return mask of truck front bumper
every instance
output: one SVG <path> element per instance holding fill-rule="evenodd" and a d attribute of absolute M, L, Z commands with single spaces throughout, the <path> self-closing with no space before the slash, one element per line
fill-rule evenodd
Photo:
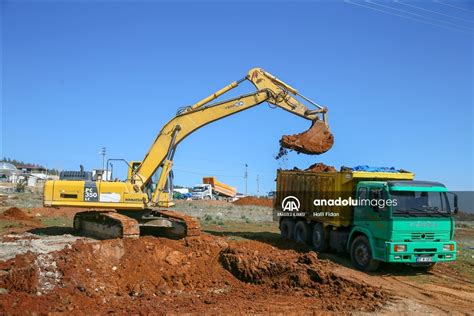
<path fill-rule="evenodd" d="M 419 264 L 425 264 L 429 263 L 453 261 L 456 260 L 456 242 L 452 241 L 447 242 L 386 242 L 386 262 L 395 262 Z M 404 247 L 398 247 L 405 245 L 405 251 L 396 251 L 396 248 L 399 249 Z M 452 245 L 452 249 L 445 250 L 446 245 Z"/>

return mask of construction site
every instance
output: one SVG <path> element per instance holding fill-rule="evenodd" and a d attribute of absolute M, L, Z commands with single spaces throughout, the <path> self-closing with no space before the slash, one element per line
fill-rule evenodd
<path fill-rule="evenodd" d="M 312 121 L 310 130 L 294 135 L 283 135 L 279 141 L 280 148 L 277 160 L 294 151 L 314 156 L 323 154 L 332 148 L 334 140 L 326 118 L 327 109 L 316 104 L 312 111 L 294 97 L 309 100 L 285 83 L 261 69 L 252 69 L 244 79 L 252 81 L 259 89 L 248 102 L 243 95 L 220 103 L 207 104 L 236 86 L 235 82 L 180 112 L 165 125 L 143 160 L 129 162 L 127 180 L 108 180 L 107 171 L 62 171 L 58 177 L 43 182 L 41 189 L 28 189 L 23 186 L 2 195 L 0 255 L 0 311 L 4 314 L 45 314 L 58 312 L 84 314 L 133 313 L 291 313 L 295 311 L 293 303 L 298 300 L 298 312 L 374 313 L 451 312 L 472 313 L 472 253 L 471 247 L 474 235 L 469 221 L 456 229 L 457 240 L 453 240 L 452 216 L 458 214 L 457 197 L 450 207 L 445 186 L 439 183 L 414 181 L 412 172 L 390 168 L 343 167 L 339 170 L 322 163 L 315 163 L 305 169 L 277 170 L 276 191 L 272 197 L 237 196 L 237 190 L 213 177 L 204 177 L 201 184 L 195 186 L 187 198 L 174 199 L 172 168 L 173 157 L 179 141 L 200 126 L 265 101 Z M 387 202 L 389 196 L 403 200 L 405 207 L 368 205 L 317 207 L 316 200 L 353 197 L 358 198 L 370 187 L 370 199 Z M 399 213 L 408 214 L 428 223 L 436 216 L 437 226 L 415 226 Z M 379 237 L 387 232 L 386 223 L 403 227 L 389 232 L 392 237 Z M 414 206 L 422 197 L 425 204 L 421 214 Z M 3 174 L 15 174 L 15 166 L 3 169 Z M 375 242 L 384 242 L 387 249 L 378 250 Z"/>
<path fill-rule="evenodd" d="M 284 1 L 269 8 L 261 3 L 216 5 L 216 15 L 209 4 L 187 4 L 186 10 L 169 3 L 108 3 L 34 4 L 13 2 L 0 6 L 9 31 L 1 34 L 6 43 L 5 107 L 2 111 L 2 157 L 0 164 L 0 315 L 205 314 L 326 314 L 387 315 L 436 314 L 474 315 L 474 196 L 472 188 L 472 136 L 460 131 L 472 126 L 472 99 L 452 106 L 453 118 L 439 118 L 432 109 L 463 89 L 434 88 L 441 76 L 426 75 L 421 61 L 414 66 L 397 56 L 393 66 L 376 54 L 392 55 L 391 40 L 380 46 L 347 37 L 348 30 L 379 32 L 375 44 L 387 40 L 375 12 L 353 12 L 350 7 L 385 13 L 395 10 L 418 16 L 401 22 L 399 14 L 391 14 L 395 28 L 387 27 L 388 35 L 406 34 L 407 47 L 424 56 L 428 50 L 412 42 L 413 29 L 431 40 L 441 34 L 454 43 L 443 50 L 462 52 L 464 34 L 451 36 L 446 32 L 470 32 L 474 30 L 460 24 L 471 20 L 435 8 L 463 11 L 470 19 L 473 6 L 455 6 L 439 1 L 426 8 L 398 1 L 391 3 L 345 1 L 335 4 L 301 3 L 294 6 Z M 273 35 L 264 37 L 255 11 L 271 15 Z M 313 55 L 279 41 L 285 36 L 306 44 Z M 450 66 L 446 78 L 457 78 L 466 67 Z M 431 22 L 414 29 L 404 25 L 428 18 Z M 428 15 L 432 13 L 458 21 L 447 24 Z M 259 36 L 251 37 L 229 25 L 238 26 L 253 34 L 258 24 Z M 242 73 L 231 81 L 225 81 L 236 68 Z M 353 16 L 355 22 L 339 16 L 341 12 Z M 440 65 L 436 55 L 426 65 Z M 270 53 L 261 44 L 263 38 L 272 48 Z M 313 28 L 318 30 L 318 40 L 311 40 Z M 349 51 L 361 57 L 358 61 L 345 53 Z M 266 68 L 246 65 L 260 61 Z M 410 94 L 406 106 L 398 100 Z M 418 81 L 412 68 L 420 67 Z M 252 11 L 252 24 L 245 13 Z"/>

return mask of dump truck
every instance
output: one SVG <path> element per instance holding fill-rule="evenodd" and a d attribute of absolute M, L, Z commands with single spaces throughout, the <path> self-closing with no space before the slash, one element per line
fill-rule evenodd
<path fill-rule="evenodd" d="M 193 187 L 192 192 L 192 199 L 199 200 L 197 199 L 214 200 L 223 200 L 232 201 L 235 197 L 237 192 L 235 188 L 219 181 L 214 177 L 203 177 L 202 184 L 199 184 Z"/>
<path fill-rule="evenodd" d="M 381 262 L 409 264 L 426 270 L 430 269 L 438 262 L 452 261 L 456 259 L 456 243 L 454 239 L 454 220 L 452 215 L 457 213 L 457 196 L 449 192 L 443 183 L 428 181 L 415 181 L 413 173 L 405 171 L 389 172 L 355 171 L 349 168 L 341 168 L 340 172 L 319 172 L 278 170 L 277 175 L 277 191 L 274 207 L 282 237 L 308 244 L 318 252 L 348 252 L 354 265 L 358 270 L 375 271 Z"/>

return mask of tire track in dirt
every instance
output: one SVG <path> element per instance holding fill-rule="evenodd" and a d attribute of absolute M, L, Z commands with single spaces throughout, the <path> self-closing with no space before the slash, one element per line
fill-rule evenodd
<path fill-rule="evenodd" d="M 468 315 L 474 312 L 473 305 L 474 307 L 474 301 L 469 298 L 469 293 L 464 291 L 459 291 L 437 285 L 427 284 L 423 287 L 408 281 L 401 280 L 398 276 L 385 278 L 388 281 L 393 293 L 402 297 L 415 300 L 422 305 L 427 305 L 435 308 L 447 314 L 455 312 L 454 311 Z M 402 285 L 402 288 L 394 287 L 394 281 Z M 410 291 L 408 288 L 415 289 Z M 450 297 L 450 300 L 445 299 Z"/>
<path fill-rule="evenodd" d="M 395 301 L 380 312 L 390 314 L 394 312 L 405 314 L 410 314 L 414 312 L 451 314 L 454 313 L 466 315 L 470 315 L 474 314 L 474 302 L 472 293 L 474 293 L 474 287 L 467 285 L 460 286 L 453 280 L 452 285 L 439 283 L 441 282 L 450 282 L 437 273 L 432 273 L 426 276 L 436 278 L 424 284 L 419 281 L 410 280 L 410 275 L 371 275 L 341 266 L 336 270 L 340 275 L 344 275 L 348 278 L 360 282 L 365 282 L 374 286 L 380 286 L 385 290 L 395 296 Z"/>

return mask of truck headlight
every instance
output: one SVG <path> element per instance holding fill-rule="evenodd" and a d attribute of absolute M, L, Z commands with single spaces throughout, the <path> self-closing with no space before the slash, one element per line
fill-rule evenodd
<path fill-rule="evenodd" d="M 397 252 L 406 252 L 406 245 L 395 245 L 394 247 L 394 251 Z"/>
<path fill-rule="evenodd" d="M 443 251 L 454 251 L 454 244 L 444 244 L 443 247 Z"/>

